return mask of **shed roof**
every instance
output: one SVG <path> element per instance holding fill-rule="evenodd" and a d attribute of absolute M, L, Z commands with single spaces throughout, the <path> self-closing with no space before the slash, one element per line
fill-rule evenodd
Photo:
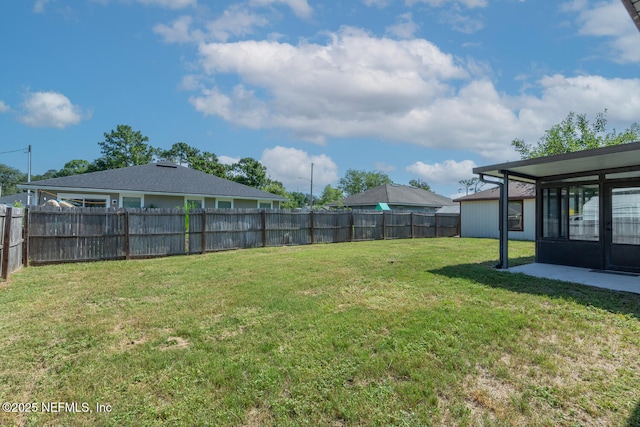
<path fill-rule="evenodd" d="M 524 182 L 517 182 L 511 181 L 509 184 L 509 199 L 515 200 L 528 199 L 534 199 L 536 195 L 535 185 Z M 499 200 L 500 196 L 500 187 L 494 187 L 489 189 L 465 196 L 455 199 L 456 202 L 476 201 L 485 200 Z"/>
<path fill-rule="evenodd" d="M 631 143 L 562 154 L 544 157 L 497 164 L 474 168 L 473 172 L 477 174 L 503 178 L 504 170 L 508 172 L 511 179 L 534 183 L 538 179 L 548 179 L 564 175 L 620 169 L 632 167 L 640 167 L 640 142 Z"/>
<path fill-rule="evenodd" d="M 443 196 L 415 187 L 403 185 L 391 184 L 384 184 L 350 196 L 343 199 L 341 203 L 347 206 L 374 206 L 380 203 L 386 203 L 391 205 L 438 207 L 454 204 L 452 200 Z"/>
<path fill-rule="evenodd" d="M 0 204 L 2 204 L 12 206 L 16 201 L 22 203 L 23 206 L 27 206 L 27 200 L 28 194 L 25 192 L 21 193 L 18 193 L 10 195 L 8 195 L 0 197 Z M 33 200 L 33 195 L 32 198 Z"/>
<path fill-rule="evenodd" d="M 235 182 L 169 162 L 158 162 L 149 164 L 95 172 L 36 181 L 17 186 L 26 189 L 65 189 L 69 191 L 106 191 L 121 192 L 125 191 L 165 194 L 179 194 L 242 198 L 251 199 L 286 200 L 284 197 L 263 191 Z"/>

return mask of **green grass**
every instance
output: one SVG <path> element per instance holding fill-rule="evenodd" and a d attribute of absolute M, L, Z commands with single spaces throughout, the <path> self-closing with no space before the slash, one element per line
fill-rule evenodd
<path fill-rule="evenodd" d="M 0 285 L 0 399 L 10 402 L 38 402 L 38 414 L 0 413 L 0 425 L 86 425 L 345 426 L 362 425 L 559 426 L 640 425 L 640 296 L 527 277 L 493 270 L 498 252 L 497 241 L 453 238 L 404 240 L 258 249 L 138 261 L 74 264 L 27 268 Z M 41 413 L 41 401 L 88 403 L 92 413 Z M 511 264 L 532 262 L 533 243 L 511 242 Z M 111 413 L 96 413 L 95 404 L 111 405 Z"/>

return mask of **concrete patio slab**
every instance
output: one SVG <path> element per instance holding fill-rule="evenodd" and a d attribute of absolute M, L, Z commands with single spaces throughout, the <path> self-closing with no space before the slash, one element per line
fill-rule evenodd
<path fill-rule="evenodd" d="M 521 273 L 535 277 L 551 279 L 581 284 L 613 290 L 636 293 L 640 293 L 640 275 L 631 273 L 624 273 L 609 271 L 595 270 L 559 265 L 536 263 L 532 263 L 511 268 L 507 270 L 512 273 Z"/>

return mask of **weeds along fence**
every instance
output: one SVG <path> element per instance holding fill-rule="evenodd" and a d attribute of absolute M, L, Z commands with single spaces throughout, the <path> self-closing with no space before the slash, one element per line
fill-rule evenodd
<path fill-rule="evenodd" d="M 25 214 L 23 209 L 7 207 L 0 204 L 0 278 L 7 280 L 10 274 L 22 267 L 24 258 L 23 253 L 26 247 L 23 243 L 23 218 Z"/>
<path fill-rule="evenodd" d="M 418 238 L 455 236 L 459 234 L 459 215 L 439 215 L 392 211 L 297 211 L 262 209 L 200 209 L 187 212 L 182 209 L 137 209 L 83 208 L 64 209 L 52 207 L 29 207 L 25 219 L 25 237 L 28 248 L 27 264 L 39 264 L 117 259 L 147 258 L 259 247 L 347 242 L 370 240 Z"/>

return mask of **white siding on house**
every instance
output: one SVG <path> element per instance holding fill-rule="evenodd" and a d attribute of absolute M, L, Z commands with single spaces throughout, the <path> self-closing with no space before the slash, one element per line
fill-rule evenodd
<path fill-rule="evenodd" d="M 497 200 L 475 200 L 473 201 L 461 201 L 460 205 L 461 215 L 461 237 L 492 238 L 499 238 L 499 204 Z M 524 222 L 523 231 L 519 232 L 513 231 L 509 231 L 509 239 L 516 240 L 535 240 L 535 199 L 525 199 L 523 209 Z"/>

